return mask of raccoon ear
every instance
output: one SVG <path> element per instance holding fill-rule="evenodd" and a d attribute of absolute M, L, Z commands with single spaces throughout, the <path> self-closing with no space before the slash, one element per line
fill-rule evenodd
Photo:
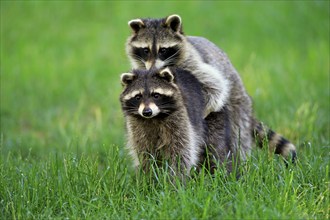
<path fill-rule="evenodd" d="M 168 81 L 169 82 L 173 82 L 174 80 L 174 75 L 172 73 L 169 68 L 167 68 L 163 70 L 158 73 L 159 76 L 164 79 Z"/>
<path fill-rule="evenodd" d="M 141 19 L 134 19 L 130 21 L 129 20 L 128 24 L 135 33 L 137 33 L 141 28 L 145 27 L 145 25 Z"/>
<path fill-rule="evenodd" d="M 125 73 L 121 74 L 121 81 L 122 85 L 126 86 L 127 85 L 133 82 L 136 77 L 136 75 L 132 73 Z"/>
<path fill-rule="evenodd" d="M 178 15 L 174 15 L 176 14 L 168 16 L 166 20 L 165 25 L 171 28 L 174 32 L 178 32 L 181 31 L 181 17 Z"/>

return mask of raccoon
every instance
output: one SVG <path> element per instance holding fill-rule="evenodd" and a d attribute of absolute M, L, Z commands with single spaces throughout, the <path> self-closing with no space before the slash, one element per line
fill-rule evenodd
<path fill-rule="evenodd" d="M 206 104 L 203 110 L 203 116 L 207 124 L 209 133 L 207 141 L 211 147 L 210 151 L 216 159 L 222 160 L 230 155 L 235 158 L 237 154 L 243 160 L 249 155 L 254 141 L 259 147 L 263 143 L 268 140 L 269 146 L 272 151 L 287 158 L 291 155 L 292 160 L 294 161 L 296 154 L 295 146 L 278 134 L 265 127 L 253 117 L 252 108 L 252 102 L 244 87 L 241 79 L 238 73 L 231 63 L 226 54 L 211 42 L 206 39 L 201 37 L 185 36 L 182 29 L 182 21 L 179 15 L 171 15 L 167 17 L 159 19 L 136 19 L 129 21 L 129 25 L 132 30 L 132 34 L 128 39 L 126 43 L 126 52 L 133 68 L 151 69 L 155 67 L 160 68 L 171 66 L 186 70 L 192 73 L 202 85 L 202 88 Z"/>
<path fill-rule="evenodd" d="M 166 162 L 174 173 L 185 174 L 193 167 L 198 165 L 203 149 L 204 142 L 206 135 L 206 126 L 203 116 L 203 111 L 205 104 L 204 95 L 199 81 L 191 74 L 187 71 L 175 68 L 167 68 L 160 70 L 153 68 L 149 70 L 134 70 L 129 73 L 122 73 L 121 79 L 124 89 L 120 96 L 120 100 L 126 121 L 126 126 L 128 138 L 128 149 L 133 158 L 136 167 L 141 167 L 144 171 L 148 172 L 150 168 L 150 159 L 157 162 L 160 165 Z"/>

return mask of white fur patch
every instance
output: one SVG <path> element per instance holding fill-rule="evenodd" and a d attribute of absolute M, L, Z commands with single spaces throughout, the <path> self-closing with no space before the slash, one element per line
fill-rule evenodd
<path fill-rule="evenodd" d="M 272 140 L 268 140 L 269 142 L 269 149 L 271 153 L 274 153 L 276 146 L 276 145 L 281 139 L 282 138 L 279 134 L 275 133 L 275 135 L 270 139 Z"/>
<path fill-rule="evenodd" d="M 129 43 L 134 47 L 141 48 L 148 48 L 150 49 L 152 44 L 150 42 L 150 44 L 147 42 L 133 41 Z"/>
<path fill-rule="evenodd" d="M 151 92 L 156 93 L 158 93 L 162 95 L 168 96 L 172 96 L 174 93 L 174 91 L 169 89 L 157 88 L 156 88 Z"/>
<path fill-rule="evenodd" d="M 160 42 L 158 46 L 157 44 L 157 50 L 159 50 L 161 48 L 169 48 L 177 46 L 179 44 L 176 42 L 162 42 L 161 44 Z"/>
<path fill-rule="evenodd" d="M 292 151 L 296 151 L 296 150 L 295 146 L 291 143 L 289 143 L 285 145 L 285 147 L 282 152 L 282 156 L 285 156 L 283 157 L 288 158 Z"/>
<path fill-rule="evenodd" d="M 139 63 L 137 60 L 131 57 L 129 57 L 130 62 L 133 69 L 139 69 L 140 68 Z"/>
<path fill-rule="evenodd" d="M 166 20 L 166 24 L 167 23 L 174 18 L 174 17 L 179 19 L 179 20 L 181 24 L 181 17 L 179 15 L 175 14 L 171 15 L 169 15 Z"/>
<path fill-rule="evenodd" d="M 158 107 L 155 103 L 150 103 L 149 106 L 152 110 L 152 116 L 150 117 L 155 117 L 156 116 L 160 113 L 160 109 Z"/>
<path fill-rule="evenodd" d="M 155 103 L 151 103 L 148 105 L 143 104 L 145 103 L 141 103 L 138 109 L 139 114 L 143 117 L 146 118 L 151 118 L 156 116 L 160 113 L 160 109 L 158 107 Z M 143 115 L 143 110 L 146 108 L 150 108 L 152 111 L 152 115 L 147 117 Z"/>
<path fill-rule="evenodd" d="M 187 147 L 188 147 L 189 161 L 188 165 L 190 166 L 186 167 L 188 172 L 190 171 L 191 167 L 196 165 L 198 161 L 198 156 L 200 152 L 199 151 L 200 148 L 198 139 L 195 137 L 199 137 L 198 136 L 195 132 L 191 124 L 189 122 L 188 127 L 188 132 L 187 132 L 189 136 L 188 137 L 189 143 Z"/>
<path fill-rule="evenodd" d="M 141 116 L 144 117 L 143 115 L 143 111 L 145 107 L 146 107 L 144 103 L 141 103 L 139 106 L 138 111 Z"/>
<path fill-rule="evenodd" d="M 206 91 L 210 93 L 206 94 L 208 95 L 208 100 L 204 114 L 205 118 L 209 113 L 213 112 L 220 111 L 225 104 L 227 103 L 230 93 L 230 89 L 231 85 L 229 80 L 225 78 L 223 73 L 215 68 L 205 63 L 200 63 L 198 67 L 198 71 L 195 71 L 194 74 L 200 82 L 204 85 L 206 85 Z"/>
<path fill-rule="evenodd" d="M 139 25 L 144 25 L 143 21 L 140 19 L 133 19 L 129 21 L 128 24 L 131 25 L 133 23 L 139 23 Z"/>
<path fill-rule="evenodd" d="M 157 59 L 155 63 L 156 68 L 160 69 L 161 68 L 165 65 L 165 62 L 161 60 Z"/>
<path fill-rule="evenodd" d="M 142 89 L 140 90 L 135 90 L 128 94 L 123 97 L 123 100 L 128 100 L 136 96 L 137 95 L 141 94 L 145 91 Z"/>
<path fill-rule="evenodd" d="M 153 63 L 150 61 L 146 61 L 145 64 L 147 70 L 148 70 L 152 67 Z"/>
<path fill-rule="evenodd" d="M 127 149 L 129 150 L 129 154 L 130 154 L 133 160 L 134 166 L 134 167 L 138 167 L 140 163 L 139 164 L 139 159 L 137 153 L 135 149 L 134 142 L 133 140 L 134 134 L 132 130 L 133 130 L 133 126 L 131 125 L 130 120 L 127 120 L 126 127 L 127 125 L 127 137 L 128 135 Z"/>

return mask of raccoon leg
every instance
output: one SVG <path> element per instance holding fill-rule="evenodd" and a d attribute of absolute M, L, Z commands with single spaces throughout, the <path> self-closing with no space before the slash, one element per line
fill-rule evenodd
<path fill-rule="evenodd" d="M 236 140 L 232 127 L 232 123 L 229 111 L 226 106 L 222 111 L 218 112 L 213 112 L 208 115 L 205 120 L 207 124 L 208 129 L 207 146 L 204 151 L 203 158 L 204 162 L 212 174 L 214 173 L 218 165 L 224 165 L 229 172 L 233 172 L 233 162 L 236 163 L 236 158 L 239 154 L 238 150 L 234 144 L 234 140 Z"/>
<path fill-rule="evenodd" d="M 167 171 L 167 172 L 169 176 L 169 180 L 173 183 L 175 183 L 175 178 L 178 178 L 184 183 L 186 179 L 189 175 L 190 166 L 189 165 L 183 156 L 179 155 L 171 155 L 171 158 L 166 159 L 162 161 L 162 165 Z"/>
<path fill-rule="evenodd" d="M 215 68 L 208 64 L 201 63 L 198 70 L 194 74 L 199 81 L 203 84 L 206 94 L 206 107 L 204 113 L 204 119 L 212 112 L 217 112 L 221 110 L 227 102 L 230 94 L 230 89 L 231 85 L 229 80 L 223 76 L 223 73 L 219 70 Z"/>
<path fill-rule="evenodd" d="M 295 163 L 296 157 L 296 149 L 294 145 L 285 138 L 279 134 L 268 128 L 262 124 L 263 123 L 254 119 L 253 128 L 253 134 L 252 134 L 258 147 L 262 148 L 264 144 L 264 143 L 268 143 L 270 151 L 281 155 L 288 160 L 291 155 L 292 164 L 293 163 Z"/>

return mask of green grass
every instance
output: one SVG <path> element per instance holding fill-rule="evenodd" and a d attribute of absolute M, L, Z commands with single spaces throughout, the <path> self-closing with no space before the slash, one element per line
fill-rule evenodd
<path fill-rule="evenodd" d="M 102 219 L 262 219 L 329 219 L 330 206 L 329 197 L 329 126 L 330 122 L 329 65 L 329 1 L 255 2 L 250 1 L 220 2 L 147 2 L 127 2 L 1 1 L 1 83 L 0 190 L 0 219 Z M 150 184 L 146 176 L 136 176 L 131 167 L 131 162 L 124 148 L 125 142 L 124 121 L 119 102 L 120 87 L 119 74 L 130 69 L 124 50 L 125 41 L 130 32 L 126 21 L 139 17 L 162 17 L 176 12 L 182 16 L 185 34 L 205 36 L 224 49 L 241 75 L 248 91 L 254 100 L 255 112 L 258 118 L 293 141 L 297 146 L 299 159 L 297 165 L 286 168 L 280 158 L 268 156 L 267 150 L 255 150 L 249 160 L 241 167 L 245 174 L 238 180 L 221 169 L 212 178 L 207 174 L 202 174 L 189 181 L 184 187 L 177 183 L 169 184 L 166 173 L 159 173 L 157 183 Z"/>

